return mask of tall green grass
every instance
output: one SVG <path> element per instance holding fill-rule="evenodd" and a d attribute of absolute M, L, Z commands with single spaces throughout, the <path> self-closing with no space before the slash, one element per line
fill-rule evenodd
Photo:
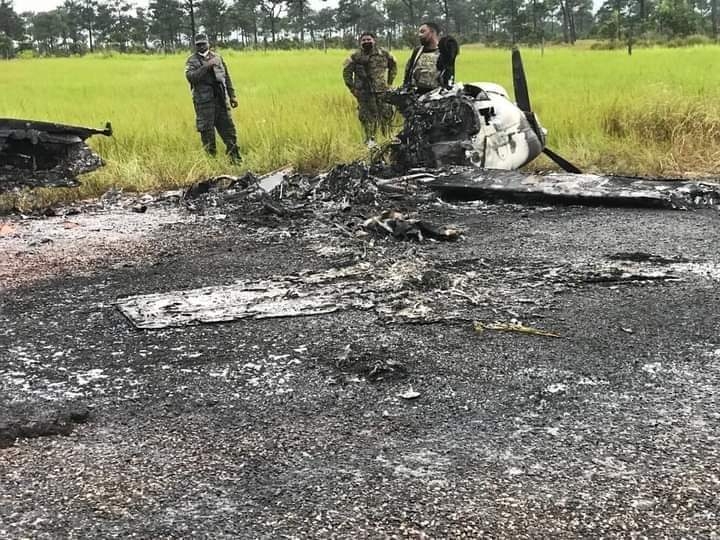
<path fill-rule="evenodd" d="M 316 170 L 365 155 L 354 100 L 342 84 L 341 69 L 347 51 L 314 51 L 224 52 L 241 104 L 233 113 L 238 129 L 241 151 L 245 159 L 241 167 L 233 167 L 225 158 L 208 159 L 201 149 L 187 83 L 184 78 L 184 56 L 146 56 L 124 55 L 3 61 L 0 79 L 0 117 L 27 118 L 99 126 L 111 120 L 115 133 L 112 138 L 94 137 L 89 142 L 107 161 L 106 167 L 85 177 L 80 195 L 94 195 L 114 185 L 129 190 L 152 190 L 184 185 L 212 174 L 268 171 L 289 164 L 301 170 Z M 533 106 L 549 133 L 549 146 L 587 170 L 639 174 L 718 174 L 718 142 L 720 138 L 720 72 L 717 68 L 720 46 L 705 46 L 682 49 L 637 49 L 631 57 L 622 51 L 591 51 L 563 47 L 523 50 Z M 512 89 L 509 51 L 468 46 L 462 50 L 457 67 L 458 79 L 465 81 L 494 81 Z M 539 159 L 531 168 L 549 168 L 553 164 Z M 402 69 L 409 51 L 396 52 Z"/>

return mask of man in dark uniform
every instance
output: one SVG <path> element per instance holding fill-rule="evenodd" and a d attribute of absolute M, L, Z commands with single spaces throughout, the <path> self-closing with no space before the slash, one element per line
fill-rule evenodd
<path fill-rule="evenodd" d="M 226 65 L 220 56 L 210 50 L 208 38 L 205 34 L 198 34 L 195 38 L 196 53 L 187 59 L 185 67 L 185 75 L 191 87 L 193 102 L 196 114 L 196 127 L 200 134 L 203 146 L 210 155 L 216 155 L 216 146 L 215 130 L 216 128 L 226 147 L 226 152 L 232 161 L 237 162 L 241 161 L 237 143 L 236 130 L 229 110 L 238 106 L 234 88 Z"/>
<path fill-rule="evenodd" d="M 393 114 L 393 107 L 383 98 L 395 79 L 397 72 L 397 65 L 393 55 L 376 45 L 376 36 L 370 32 L 363 32 L 360 37 L 360 49 L 351 55 L 345 62 L 343 68 L 343 77 L 345 84 L 358 101 L 358 114 L 364 130 L 367 143 L 374 144 L 374 139 L 379 129 L 384 134 L 388 133 Z"/>

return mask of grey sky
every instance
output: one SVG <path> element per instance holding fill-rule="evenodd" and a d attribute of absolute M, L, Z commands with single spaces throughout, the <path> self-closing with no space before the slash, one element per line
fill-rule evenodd
<path fill-rule="evenodd" d="M 16 12 L 20 13 L 28 11 L 39 12 L 51 10 L 62 4 L 65 0 L 13 0 L 13 5 Z M 328 0 L 324 2 L 323 0 L 311 0 L 310 2 L 314 9 L 316 9 L 330 5 L 337 6 L 337 0 Z M 130 0 L 130 3 L 134 5 L 146 7 L 150 0 Z"/>
<path fill-rule="evenodd" d="M 31 11 L 38 12 L 51 10 L 63 3 L 63 0 L 14 0 L 13 4 L 16 12 L 21 13 L 27 11 Z M 314 9 L 337 5 L 337 0 L 309 0 Z M 131 1 L 134 5 L 147 6 L 149 0 L 139 0 L 137 1 Z M 603 0 L 593 0 L 595 10 L 602 4 Z"/>

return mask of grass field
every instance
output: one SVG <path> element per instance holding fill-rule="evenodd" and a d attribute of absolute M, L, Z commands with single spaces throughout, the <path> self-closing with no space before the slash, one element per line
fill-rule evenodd
<path fill-rule="evenodd" d="M 315 170 L 364 156 L 360 127 L 356 118 L 354 101 L 341 81 L 341 65 L 348 51 L 224 52 L 224 56 L 234 80 L 241 106 L 234 113 L 245 163 L 241 168 L 233 167 L 223 158 L 216 160 L 205 158 L 196 132 L 190 94 L 183 72 L 185 56 L 121 56 L 15 60 L 2 62 L 0 82 L 0 117 L 31 118 L 99 127 L 111 120 L 115 131 L 114 138 L 93 137 L 90 142 L 109 163 L 104 169 L 86 176 L 79 196 L 94 195 L 114 185 L 129 190 L 152 190 L 188 184 L 196 179 L 219 173 L 264 172 L 289 164 L 303 170 Z M 629 57 L 624 51 L 593 51 L 567 48 L 523 49 L 533 106 L 549 132 L 549 146 L 587 170 L 647 174 L 716 175 L 720 170 L 720 70 L 716 69 L 720 46 L 706 46 L 682 49 L 642 48 Z M 510 51 L 465 46 L 458 59 L 458 79 L 465 81 L 495 81 L 511 89 Z M 410 51 L 397 51 L 397 57 L 402 68 Z M 551 163 L 539 159 L 530 168 L 551 168 Z"/>

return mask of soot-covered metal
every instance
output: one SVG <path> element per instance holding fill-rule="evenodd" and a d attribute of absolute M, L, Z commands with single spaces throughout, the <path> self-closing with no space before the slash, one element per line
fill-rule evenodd
<path fill-rule="evenodd" d="M 108 122 L 104 129 L 100 129 L 46 122 L 28 120 L 0 118 L 0 192 L 26 187 L 71 187 L 77 185 L 77 175 L 92 171 L 104 165 L 103 160 L 88 147 L 84 140 L 93 135 L 112 136 L 112 127 Z"/>

